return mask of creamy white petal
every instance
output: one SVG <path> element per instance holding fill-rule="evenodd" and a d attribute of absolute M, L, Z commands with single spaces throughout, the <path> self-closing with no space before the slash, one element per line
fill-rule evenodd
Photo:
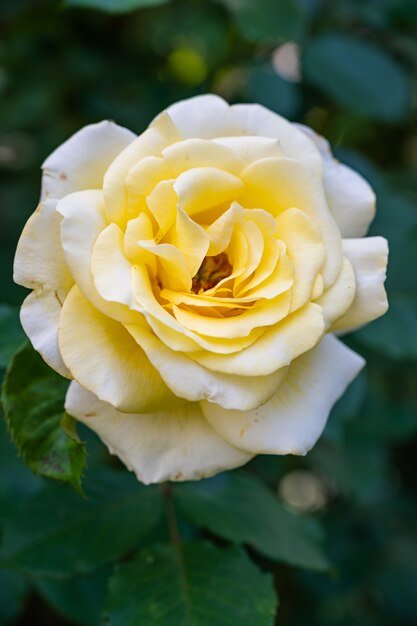
<path fill-rule="evenodd" d="M 61 198 L 70 193 L 77 191 L 102 187 L 104 173 L 110 164 L 122 150 L 134 140 L 136 135 L 130 131 L 110 121 L 104 121 L 99 123 L 86 126 L 72 136 L 55 150 L 45 161 L 42 166 L 43 171 L 42 186 L 42 198 Z"/>
<path fill-rule="evenodd" d="M 144 328 L 135 326 L 126 326 L 128 330 L 144 351 L 152 364 L 159 372 L 166 385 L 178 396 L 192 402 L 204 399 L 224 407 L 245 410 L 256 407 L 265 402 L 273 395 L 283 379 L 283 372 L 275 372 L 267 376 L 254 376 L 247 378 L 219 373 L 208 370 L 192 360 L 184 354 L 175 352 L 166 346 L 157 338 Z"/>
<path fill-rule="evenodd" d="M 25 300 L 22 305 L 20 312 L 20 319 L 24 330 L 31 342 L 33 346 L 41 355 L 47 364 L 64 377 L 71 377 L 68 369 L 65 365 L 59 350 L 58 341 L 58 331 L 59 321 L 62 305 L 56 292 L 52 290 L 41 293 L 32 292 Z"/>
<path fill-rule="evenodd" d="M 207 402 L 201 403 L 204 415 L 212 427 L 231 444 L 254 454 L 305 454 L 316 442 L 323 430 L 332 407 L 364 365 L 364 360 L 332 335 L 327 335 L 317 347 L 300 357 L 291 364 L 286 378 L 273 398 L 267 403 L 255 410 L 246 412 L 221 409 Z"/>
<path fill-rule="evenodd" d="M 72 279 L 65 261 L 60 242 L 60 228 L 61 216 L 57 211 L 57 200 L 48 200 L 41 203 L 26 223 L 18 243 L 14 263 L 14 281 L 18 284 L 34 290 L 39 293 L 43 293 L 48 290 L 57 291 L 59 299 L 63 300 L 73 283 Z"/>
<path fill-rule="evenodd" d="M 198 403 L 185 403 L 178 409 L 160 413 L 144 414 L 126 414 L 118 412 L 108 404 L 99 400 L 92 394 L 73 382 L 68 391 L 66 401 L 66 411 L 95 431 L 108 447 L 111 453 L 116 454 L 127 467 L 136 474 L 139 481 L 148 484 L 166 481 L 198 480 L 244 464 L 253 456 L 233 447 L 216 434 L 204 418 Z"/>
<path fill-rule="evenodd" d="M 151 364 L 143 351 L 121 324 L 104 316 L 93 307 L 75 285 L 65 301 L 61 314 L 59 332 L 59 346 L 63 359 L 73 378 L 100 398 L 122 411 L 130 413 L 162 410 L 175 403 L 176 399 L 163 382 L 159 374 Z"/>
<path fill-rule="evenodd" d="M 360 237 L 365 235 L 375 215 L 375 207 L 376 199 L 375 194 L 366 180 L 351 168 L 341 163 L 334 158 L 328 141 L 308 127 L 301 125 L 297 125 L 315 144 L 323 157 L 325 190 L 329 205 L 343 238 Z"/>
<path fill-rule="evenodd" d="M 383 237 L 370 237 L 359 239 L 347 239 L 343 241 L 344 253 L 352 265 L 355 276 L 356 288 L 355 297 L 351 306 L 346 313 L 336 321 L 332 328 L 333 331 L 342 331 L 347 332 L 382 316 L 388 309 L 387 295 L 384 286 L 388 255 L 388 243 Z"/>
<path fill-rule="evenodd" d="M 228 133 L 223 133 L 226 135 L 232 134 L 245 135 L 257 135 L 265 137 L 278 139 L 280 147 L 284 155 L 297 160 L 304 164 L 313 172 L 321 176 L 322 172 L 322 159 L 319 151 L 312 140 L 293 124 L 284 118 L 261 105 L 257 104 L 239 104 L 231 106 L 233 124 L 238 127 L 238 132 Z"/>
<path fill-rule="evenodd" d="M 230 106 L 227 102 L 220 97 L 212 94 L 208 94 L 190 98 L 176 103 L 167 108 L 167 112 L 181 135 L 185 138 L 200 138 L 207 139 L 218 137 L 238 134 L 236 124 L 234 129 Z"/>
<path fill-rule="evenodd" d="M 22 306 L 20 315 L 22 325 L 32 344 L 50 366 L 62 375 L 68 377 L 69 373 L 62 360 L 58 347 L 58 323 L 62 304 L 73 284 L 73 280 L 69 272 L 63 256 L 60 244 L 60 225 L 61 217 L 56 210 L 56 200 L 47 200 L 41 204 L 25 225 L 17 247 L 14 266 L 14 281 L 34 290 L 26 299 Z"/>

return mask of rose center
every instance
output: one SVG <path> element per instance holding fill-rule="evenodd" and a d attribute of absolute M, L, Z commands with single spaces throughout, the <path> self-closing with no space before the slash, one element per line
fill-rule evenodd
<path fill-rule="evenodd" d="M 232 271 L 232 267 L 226 253 L 223 252 L 215 256 L 205 257 L 198 271 L 192 281 L 192 291 L 197 295 L 201 290 L 205 291 L 216 286 L 222 279 L 231 275 Z"/>

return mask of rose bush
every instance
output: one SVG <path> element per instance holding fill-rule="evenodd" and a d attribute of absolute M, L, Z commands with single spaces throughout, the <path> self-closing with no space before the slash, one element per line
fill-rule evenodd
<path fill-rule="evenodd" d="M 139 137 L 109 121 L 85 127 L 52 153 L 44 163 L 41 202 L 23 230 L 15 258 L 15 281 L 33 290 L 21 307 L 21 322 L 33 345 L 52 368 L 72 380 L 67 395 L 67 411 L 94 430 L 108 446 L 144 483 L 200 478 L 244 463 L 257 454 L 305 454 L 320 436 L 331 407 L 363 366 L 363 359 L 339 341 L 333 333 L 353 329 L 382 315 L 387 307 L 384 284 L 388 245 L 382 237 L 363 238 L 374 213 L 375 197 L 369 185 L 351 169 L 335 161 L 324 139 L 258 105 L 229 105 L 219 97 L 207 95 L 169 106 Z"/>

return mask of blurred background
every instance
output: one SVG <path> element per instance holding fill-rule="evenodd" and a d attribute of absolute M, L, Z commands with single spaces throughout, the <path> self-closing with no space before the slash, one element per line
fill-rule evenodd
<path fill-rule="evenodd" d="M 388 237 L 391 252 L 388 280 L 390 311 L 386 316 L 346 340 L 369 361 L 366 370 L 334 409 L 323 439 L 306 458 L 258 458 L 249 469 L 261 476 L 291 509 L 316 515 L 325 527 L 327 550 L 335 568 L 328 574 L 311 573 L 288 567 L 267 566 L 275 571 L 280 603 L 278 623 L 283 626 L 411 626 L 417 623 L 417 197 L 417 1 L 409 0 L 90 0 L 0 0 L 0 327 L 7 325 L 10 342 L 0 347 L 0 367 L 4 366 L 20 332 L 12 317 L 25 292 L 12 283 L 12 260 L 19 232 L 38 201 L 41 163 L 53 149 L 81 126 L 107 118 L 140 133 L 154 116 L 173 101 L 204 92 L 216 92 L 232 102 L 259 102 L 290 119 L 309 125 L 330 140 L 339 159 L 359 170 L 373 186 L 378 196 L 378 214 L 370 232 Z M 73 608 L 84 601 L 78 589 L 49 587 L 0 570 L 0 624 L 57 626 L 74 623 L 90 626 L 99 625 L 96 605 L 82 612 Z M 0 495 L 10 489 L 32 490 L 31 473 L 17 460 L 2 424 L 0 432 Z M 103 588 L 97 583 L 96 604 Z"/>

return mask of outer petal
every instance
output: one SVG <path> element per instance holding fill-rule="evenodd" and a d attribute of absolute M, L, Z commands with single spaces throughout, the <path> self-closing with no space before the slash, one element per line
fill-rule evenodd
<path fill-rule="evenodd" d="M 60 244 L 60 225 L 61 217 L 56 211 L 56 200 L 49 200 L 40 204 L 38 208 L 25 225 L 17 247 L 14 268 L 14 281 L 34 290 L 25 300 L 21 309 L 21 320 L 23 328 L 34 346 L 50 366 L 64 376 L 69 376 L 69 372 L 63 362 L 58 349 L 58 324 L 62 304 L 73 283 L 72 279 L 65 262 Z"/>
<path fill-rule="evenodd" d="M 20 237 L 17 247 L 14 263 L 14 279 L 16 283 L 40 293 L 49 290 L 56 290 L 60 299 L 63 299 L 73 283 L 63 255 L 60 240 L 60 223 L 62 218 L 56 210 L 57 204 L 56 200 L 49 200 L 40 204 L 27 222 Z"/>
<path fill-rule="evenodd" d="M 29 338 L 33 346 L 41 355 L 48 365 L 64 377 L 71 377 L 68 369 L 65 365 L 59 350 L 58 339 L 58 331 L 59 321 L 62 305 L 57 296 L 56 291 L 48 291 L 38 294 L 34 291 L 25 300 L 22 305 L 20 313 L 20 318 L 22 326 L 26 334 Z"/>
<path fill-rule="evenodd" d="M 361 237 L 365 235 L 375 215 L 375 195 L 371 187 L 363 177 L 349 167 L 339 162 L 334 158 L 327 140 L 317 134 L 311 129 L 302 125 L 297 125 L 315 144 L 323 157 L 324 171 L 324 185 L 330 208 L 343 237 L 347 238 L 354 237 Z"/>
<path fill-rule="evenodd" d="M 331 335 L 327 335 L 317 347 L 294 361 L 290 367 L 287 377 L 271 400 L 257 409 L 248 412 L 224 410 L 206 402 L 202 403 L 203 413 L 212 427 L 231 444 L 252 453 L 279 454 L 294 454 L 303 455 L 313 446 L 321 434 L 333 405 L 364 365 L 364 360 Z"/>
<path fill-rule="evenodd" d="M 59 334 L 59 345 L 62 356 L 74 379 L 94 393 L 100 398 L 125 412 L 154 411 L 163 409 L 170 403 L 175 403 L 175 399 L 163 382 L 157 371 L 153 368 L 142 350 L 130 336 L 121 324 L 110 319 L 95 310 L 75 285 L 64 303 L 61 315 Z"/>
<path fill-rule="evenodd" d="M 355 274 L 356 290 L 355 297 L 351 306 L 346 313 L 336 321 L 332 328 L 333 331 L 347 331 L 352 330 L 381 316 L 387 311 L 388 305 L 387 297 L 384 286 L 388 254 L 388 243 L 383 237 L 370 237 L 369 238 L 344 240 L 343 245 L 345 255 L 351 263 Z"/>
<path fill-rule="evenodd" d="M 312 171 L 319 175 L 322 173 L 322 160 L 319 151 L 312 140 L 308 137 L 295 125 L 284 118 L 259 104 L 239 104 L 231 106 L 232 118 L 233 124 L 238 126 L 238 132 L 232 134 L 245 135 L 259 135 L 264 137 L 275 138 L 279 140 L 280 147 L 285 156 L 296 159 L 304 164 Z"/>
<path fill-rule="evenodd" d="M 110 452 L 116 454 L 139 479 L 146 484 L 161 482 L 167 480 L 195 480 L 210 476 L 224 470 L 237 467 L 247 462 L 252 455 L 232 447 L 215 433 L 205 420 L 198 404 L 186 403 L 176 410 L 161 413 L 143 414 L 124 414 L 116 411 L 112 406 L 99 400 L 92 394 L 73 382 L 68 390 L 66 402 L 66 411 L 94 430 L 109 448 Z"/>
<path fill-rule="evenodd" d="M 104 174 L 110 164 L 125 147 L 135 139 L 136 135 L 130 131 L 110 121 L 105 121 L 87 126 L 76 133 L 54 151 L 43 163 L 42 198 L 61 198 L 70 193 L 81 190 L 98 188 L 102 186 Z"/>
<path fill-rule="evenodd" d="M 139 314 L 129 310 L 127 305 L 107 301 L 100 296 L 94 284 L 90 269 L 93 247 L 99 235 L 107 227 L 103 214 L 103 193 L 98 190 L 87 190 L 68 195 L 58 203 L 57 210 L 63 217 L 61 224 L 61 237 L 62 247 L 67 264 L 76 283 L 82 292 L 98 310 L 112 318 L 127 323 L 136 323 Z"/>
<path fill-rule="evenodd" d="M 233 127 L 231 109 L 226 101 L 216 95 L 208 94 L 187 99 L 176 103 L 167 108 L 167 112 L 182 136 L 185 138 L 201 138 L 210 139 L 216 137 L 234 135 L 238 134 L 237 127 Z"/>
<path fill-rule="evenodd" d="M 144 328 L 128 325 L 127 329 L 143 349 L 152 364 L 156 368 L 167 385 L 177 396 L 190 401 L 197 401 L 205 399 L 223 407 L 245 410 L 254 408 L 267 401 L 275 392 L 281 383 L 285 373 L 281 371 L 274 372 L 268 376 L 254 376 L 247 378 L 213 372 L 192 361 L 188 356 L 171 350 Z"/>

